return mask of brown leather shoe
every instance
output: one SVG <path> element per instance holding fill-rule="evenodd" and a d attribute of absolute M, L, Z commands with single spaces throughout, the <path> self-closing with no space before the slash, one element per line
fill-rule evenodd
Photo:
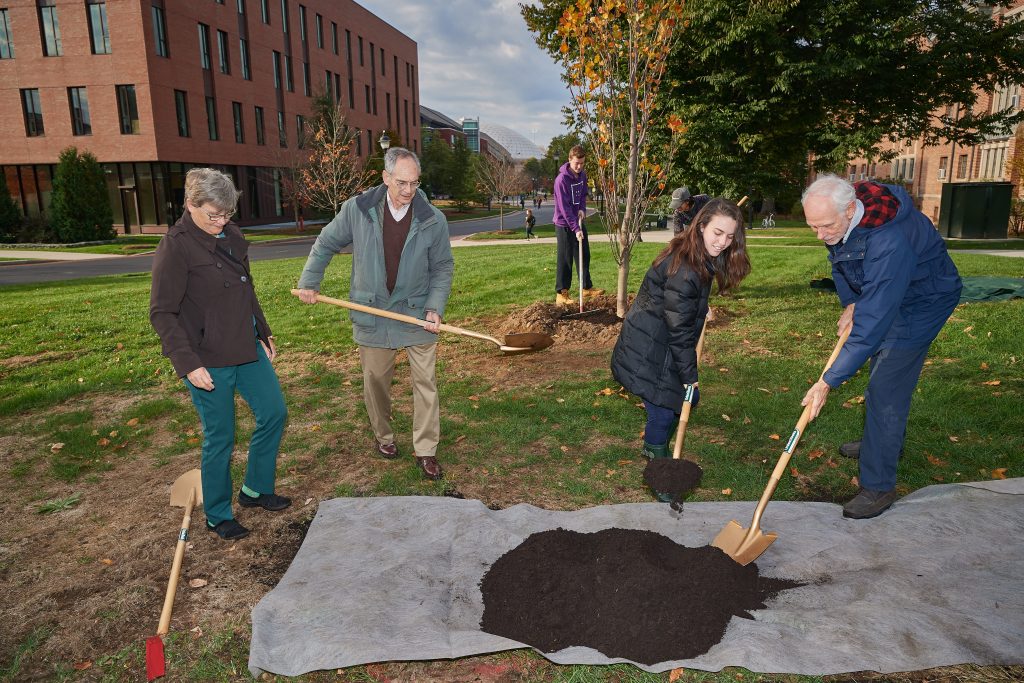
<path fill-rule="evenodd" d="M 376 450 L 379 455 L 386 459 L 395 459 L 399 457 L 397 446 L 395 443 L 387 444 L 383 444 L 379 442 L 376 442 Z"/>
<path fill-rule="evenodd" d="M 431 480 L 438 480 L 442 478 L 443 474 L 442 468 L 436 458 L 432 456 L 422 457 L 416 456 L 417 464 L 423 474 L 424 478 Z"/>

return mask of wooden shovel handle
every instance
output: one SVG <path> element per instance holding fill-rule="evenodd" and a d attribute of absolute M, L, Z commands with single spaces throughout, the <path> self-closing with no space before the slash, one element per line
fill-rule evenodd
<path fill-rule="evenodd" d="M 759 501 L 754 513 L 750 530 L 753 531 L 759 529 L 759 521 L 764 509 L 771 498 L 809 421 L 812 408 L 810 402 L 802 412 L 797 424 L 772 473 L 768 484 Z M 852 326 L 851 324 L 842 334 L 838 340 L 818 380 L 820 380 L 836 360 L 849 336 Z"/>
<path fill-rule="evenodd" d="M 673 450 L 673 459 L 677 460 L 681 458 L 685 434 L 692 406 L 691 402 L 684 400 Z M 696 348 L 696 359 L 699 364 L 702 353 L 710 310 L 705 320 Z"/>
<path fill-rule="evenodd" d="M 158 628 L 156 635 L 162 637 L 168 633 L 174 599 L 180 574 L 182 561 L 188 536 L 191 517 L 196 498 L 194 487 L 189 493 L 175 551 L 172 567 Z"/>
<path fill-rule="evenodd" d="M 317 301 L 354 310 L 419 326 L 425 328 L 429 323 L 425 320 L 406 315 L 364 305 L 345 300 L 329 297 L 317 293 Z M 480 333 L 441 323 L 439 327 L 440 331 L 458 334 L 492 342 L 500 347 L 502 343 L 496 338 Z M 291 293 L 298 296 L 300 290 L 292 288 Z"/>

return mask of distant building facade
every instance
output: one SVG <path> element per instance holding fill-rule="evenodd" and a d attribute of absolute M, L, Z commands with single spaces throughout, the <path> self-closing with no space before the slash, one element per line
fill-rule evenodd
<path fill-rule="evenodd" d="M 229 173 L 243 193 L 236 218 L 242 224 L 274 222 L 291 213 L 283 204 L 279 172 L 300 143 L 303 121 L 310 115 L 313 95 L 324 92 L 342 105 L 349 125 L 358 131 L 356 153 L 365 160 L 378 151 L 377 140 L 385 129 L 399 133 L 400 143 L 419 153 L 421 149 L 417 44 L 411 39 L 351 0 L 109 0 L 7 0 L 0 8 L 0 166 L 9 189 L 28 217 L 40 217 L 48 213 L 53 172 L 59 152 L 70 145 L 93 153 L 104 166 L 116 227 L 125 232 L 162 232 L 182 214 L 184 174 L 194 166 L 213 166 Z"/>

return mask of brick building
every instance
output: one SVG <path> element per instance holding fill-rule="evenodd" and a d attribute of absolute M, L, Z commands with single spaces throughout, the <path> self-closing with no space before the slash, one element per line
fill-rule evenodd
<path fill-rule="evenodd" d="M 1011 167 L 1016 154 L 1024 154 L 1024 149 L 1018 149 L 1018 131 L 1010 131 L 1002 134 L 991 136 L 979 145 L 967 147 L 948 142 L 940 145 L 927 146 L 920 140 L 901 140 L 880 145 L 882 151 L 895 151 L 898 155 L 889 163 L 868 162 L 864 157 L 850 161 L 845 172 L 850 181 L 871 178 L 892 179 L 905 185 L 919 208 L 935 223 L 939 222 L 942 187 L 948 183 L 1006 181 L 1014 185 L 1013 196 L 1021 197 L 1024 190 L 1024 177 Z M 1020 111 L 1022 104 L 1022 87 L 1016 83 L 998 87 L 994 93 L 981 93 L 976 106 L 976 112 Z M 1024 0 L 1015 0 L 1009 8 L 998 8 L 994 11 L 1002 16 L 1003 21 L 1024 21 Z M 938 113 L 955 119 L 963 114 L 954 107 Z"/>
<path fill-rule="evenodd" d="M 184 173 L 193 166 L 214 166 L 231 174 L 242 192 L 237 219 L 242 224 L 273 222 L 290 213 L 283 205 L 278 171 L 295 153 L 304 118 L 309 116 L 313 95 L 325 92 L 342 105 L 349 125 L 359 130 L 357 152 L 364 160 L 376 152 L 379 135 L 388 129 L 413 151 L 420 151 L 417 43 L 350 0 L 0 0 L 0 165 L 11 192 L 27 216 L 38 217 L 48 210 L 53 169 L 60 151 L 70 145 L 93 153 L 104 167 L 116 225 L 123 231 L 162 232 L 182 214 Z"/>

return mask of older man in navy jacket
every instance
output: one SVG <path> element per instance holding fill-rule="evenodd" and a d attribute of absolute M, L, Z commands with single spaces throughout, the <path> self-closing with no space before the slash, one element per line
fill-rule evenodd
<path fill-rule="evenodd" d="M 958 303 L 962 284 L 944 243 L 927 217 L 916 209 L 904 188 L 867 181 L 854 185 L 834 175 L 822 175 L 805 190 L 802 200 L 806 221 L 827 246 L 837 292 L 844 309 L 838 321 L 838 335 L 852 327 L 850 335 L 830 370 L 805 394 L 803 405 L 811 404 L 813 420 L 826 402 L 829 391 L 851 378 L 870 358 L 870 379 L 865 393 L 866 415 L 862 442 L 842 445 L 841 452 L 851 457 L 859 457 L 861 491 L 843 507 L 845 517 L 860 519 L 875 517 L 885 511 L 898 497 L 895 491 L 897 464 L 903 445 L 911 399 L 930 345 Z"/>

